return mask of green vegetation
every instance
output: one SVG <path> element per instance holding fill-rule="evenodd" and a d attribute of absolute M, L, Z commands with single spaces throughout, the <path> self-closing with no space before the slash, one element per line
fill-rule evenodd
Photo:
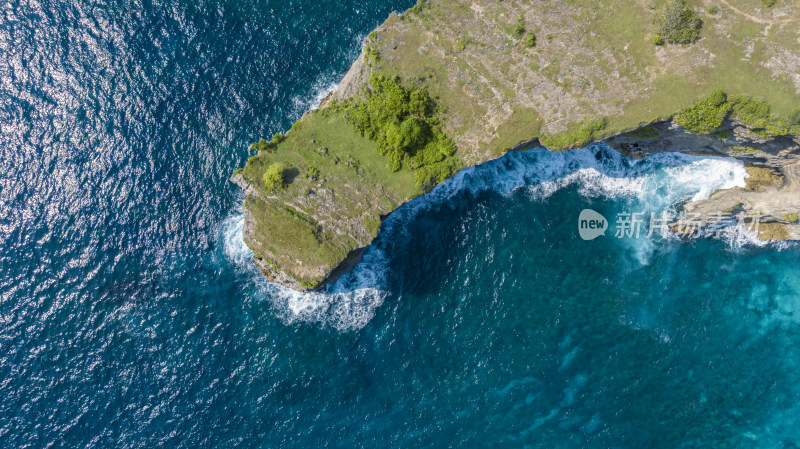
<path fill-rule="evenodd" d="M 734 137 L 734 133 L 730 130 L 729 129 L 725 129 L 717 132 L 715 134 L 716 137 L 721 140 L 725 140 Z"/>
<path fill-rule="evenodd" d="M 720 11 L 718 10 L 720 9 L 718 5 L 715 4 L 708 7 L 707 12 L 712 15 L 713 15 Z"/>
<path fill-rule="evenodd" d="M 514 38 L 518 39 L 522 38 L 526 31 L 525 24 L 524 16 L 520 13 L 517 18 L 517 22 L 513 27 L 511 33 Z"/>
<path fill-rule="evenodd" d="M 659 137 L 658 131 L 652 126 L 647 126 L 640 128 L 630 132 L 626 134 L 629 137 L 646 140 L 650 140 Z"/>
<path fill-rule="evenodd" d="M 776 4 L 776 0 L 762 0 L 762 4 L 767 7 L 771 8 L 772 7 Z"/>
<path fill-rule="evenodd" d="M 285 172 L 285 166 L 280 163 L 272 163 L 267 169 L 263 176 L 263 180 L 265 189 L 270 192 L 276 192 L 284 189 L 286 185 Z"/>
<path fill-rule="evenodd" d="M 758 98 L 753 98 L 741 95 L 732 97 L 729 102 L 732 108 L 731 117 L 744 124 L 756 133 L 765 137 L 771 137 L 790 134 L 792 131 L 792 126 L 788 120 L 784 120 L 774 116 L 771 114 L 770 107 L 765 100 Z"/>
<path fill-rule="evenodd" d="M 793 213 L 791 214 L 786 214 L 782 217 L 787 221 L 793 223 L 798 221 L 798 213 Z"/>
<path fill-rule="evenodd" d="M 456 149 L 454 141 L 442 131 L 437 104 L 424 89 L 403 86 L 398 79 L 374 75 L 370 80 L 370 85 L 365 91 L 363 99 L 353 99 L 342 105 L 347 119 L 359 134 L 375 142 L 378 150 L 388 161 L 387 167 L 392 173 L 400 170 L 404 164 L 417 171 L 415 176 L 417 187 L 424 191 L 432 187 L 431 180 L 442 180 L 451 174 L 458 164 L 443 161 L 454 154 Z"/>
<path fill-rule="evenodd" d="M 525 40 L 524 44 L 526 47 L 531 48 L 535 47 L 536 43 L 536 38 L 535 34 L 531 33 L 530 32 Z"/>
<path fill-rule="evenodd" d="M 541 141 L 548 148 L 552 150 L 565 149 L 583 146 L 595 140 L 598 132 L 605 129 L 607 122 L 605 117 L 597 120 L 586 122 L 573 127 L 564 132 L 551 137 L 542 136 Z"/>
<path fill-rule="evenodd" d="M 654 45 L 661 46 L 659 45 L 664 45 L 665 43 L 663 39 L 660 35 L 656 35 L 653 39 L 653 40 Z"/>
<path fill-rule="evenodd" d="M 668 0 L 663 11 L 657 15 L 655 22 L 657 30 L 657 35 L 663 38 L 666 42 L 683 45 L 693 44 L 699 37 L 699 32 L 702 25 L 702 21 L 696 12 L 687 5 L 686 0 Z"/>
<path fill-rule="evenodd" d="M 365 62 L 369 65 L 373 65 L 381 61 L 380 53 L 369 44 L 365 45 Z"/>
<path fill-rule="evenodd" d="M 716 139 L 728 136 L 726 117 L 756 126 L 761 135 L 800 131 L 800 111 L 791 61 L 797 54 L 795 24 L 779 20 L 768 29 L 764 20 L 709 6 L 720 2 L 672 1 L 675 21 L 666 20 L 670 0 L 656 1 L 650 11 L 648 2 L 621 0 L 611 8 L 575 0 L 547 4 L 482 0 L 423 0 L 403 15 L 393 15 L 365 41 L 366 73 L 381 75 L 387 86 L 371 87 L 348 100 L 329 103 L 303 117 L 278 145 L 267 139 L 253 145 L 258 154 L 238 173 L 261 193 L 265 171 L 274 163 L 284 163 L 286 187 L 268 196 L 250 194 L 247 200 L 254 219 L 251 246 L 257 255 L 307 285 L 313 284 L 321 272 L 336 265 L 354 249 L 369 244 L 380 226 L 380 217 L 449 176 L 462 166 L 474 165 L 503 154 L 508 149 L 537 137 L 552 150 L 574 147 L 675 115 L 687 128 L 717 130 Z M 654 15 L 662 25 L 677 24 L 678 45 L 687 34 L 694 47 L 653 50 L 653 43 L 666 45 L 668 33 L 655 35 Z M 745 5 L 744 0 L 729 0 L 734 6 L 756 16 L 767 11 L 757 2 Z M 722 102 L 704 98 L 711 86 L 722 88 Z M 630 134 L 638 138 L 650 138 L 656 130 L 646 127 Z M 784 54 L 793 56 L 778 68 L 769 58 Z M 516 16 L 520 12 L 536 18 L 536 27 Z M 797 16 L 797 7 L 784 2 L 789 17 Z M 347 87 L 349 93 L 367 80 L 363 76 Z M 696 13 L 703 14 L 708 23 L 703 29 Z M 411 107 L 413 96 L 417 103 L 433 107 Z M 748 147 L 729 149 L 749 154 Z M 555 135 L 544 135 L 554 129 L 565 130 Z"/>
<path fill-rule="evenodd" d="M 684 128 L 691 132 L 699 134 L 709 134 L 715 131 L 720 127 L 730 111 L 731 107 L 727 102 L 727 95 L 720 89 L 714 89 L 708 96 L 691 106 L 684 109 L 674 117 L 675 122 Z"/>
<path fill-rule="evenodd" d="M 260 139 L 259 141 L 252 144 L 250 148 L 261 152 L 269 152 L 274 151 L 279 143 L 283 142 L 285 135 L 280 133 L 275 133 L 272 138 L 269 142 L 264 139 Z"/>
<path fill-rule="evenodd" d="M 731 154 L 734 156 L 738 156 L 748 154 L 754 154 L 760 151 L 756 148 L 736 145 L 731 147 L 732 151 Z"/>
<path fill-rule="evenodd" d="M 715 89 L 709 95 L 693 105 L 684 109 L 674 117 L 675 122 L 689 131 L 700 134 L 710 134 L 717 130 L 728 116 L 743 124 L 756 133 L 764 137 L 772 137 L 796 133 L 800 133 L 800 126 L 794 125 L 791 118 L 787 120 L 778 117 L 772 114 L 769 106 L 765 100 L 742 95 L 729 97 L 720 89 Z M 718 137 L 725 138 L 733 135 L 717 133 Z"/>

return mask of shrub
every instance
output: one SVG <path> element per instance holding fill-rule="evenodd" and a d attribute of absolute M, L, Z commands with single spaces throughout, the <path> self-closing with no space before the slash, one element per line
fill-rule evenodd
<path fill-rule="evenodd" d="M 279 163 L 272 163 L 267 169 L 263 176 L 263 180 L 266 190 L 270 192 L 275 192 L 281 190 L 286 187 L 285 174 L 285 168 L 283 164 Z"/>
<path fill-rule="evenodd" d="M 522 37 L 526 31 L 525 26 L 525 22 L 523 14 L 519 13 L 517 17 L 517 21 L 512 30 L 512 35 L 518 39 Z"/>
<path fill-rule="evenodd" d="M 762 4 L 767 7 L 772 7 L 776 4 L 776 0 L 762 0 Z"/>
<path fill-rule="evenodd" d="M 664 41 L 662 37 L 660 35 L 656 35 L 653 39 L 653 43 L 658 46 L 663 45 L 664 45 Z"/>
<path fill-rule="evenodd" d="M 285 139 L 285 135 L 281 133 L 276 133 L 272 136 L 271 143 L 275 145 L 276 145 L 284 141 Z"/>
<path fill-rule="evenodd" d="M 731 107 L 727 102 L 726 94 L 720 89 L 715 89 L 709 95 L 690 107 L 685 108 L 675 116 L 675 122 L 684 128 L 691 132 L 699 134 L 710 134 L 719 128 L 730 111 Z"/>
<path fill-rule="evenodd" d="M 536 38 L 535 34 L 531 33 L 529 33 L 525 41 L 525 46 L 530 48 L 535 47 L 536 43 Z"/>
<path fill-rule="evenodd" d="M 261 139 L 257 142 L 252 144 L 250 148 L 262 152 L 260 151 L 268 152 L 273 152 L 277 147 L 275 143 L 269 142 L 264 139 Z"/>
<path fill-rule="evenodd" d="M 380 61 L 380 54 L 378 50 L 374 49 L 370 44 L 365 47 L 365 61 L 367 65 L 371 65 Z"/>
<path fill-rule="evenodd" d="M 425 192 L 431 189 L 439 183 L 444 181 L 458 171 L 459 167 L 458 163 L 452 158 L 440 162 L 422 167 L 414 172 L 416 186 L 422 191 Z"/>
<path fill-rule="evenodd" d="M 549 41 L 553 41 L 551 40 L 555 37 L 551 34 L 547 34 L 546 37 L 548 40 Z"/>
<path fill-rule="evenodd" d="M 715 5 L 710 6 L 707 10 L 708 13 L 713 15 L 719 12 L 719 6 L 715 4 Z"/>
<path fill-rule="evenodd" d="M 791 133 L 791 125 L 788 121 L 774 117 L 771 113 L 770 107 L 765 100 L 758 98 L 753 98 L 746 96 L 736 96 L 731 98 L 729 102 L 732 109 L 732 117 L 744 124 L 758 134 L 768 137 L 772 137 L 780 135 L 786 135 Z"/>
<path fill-rule="evenodd" d="M 350 103 L 345 112 L 346 117 L 359 134 L 375 142 L 379 152 L 387 158 L 387 166 L 390 171 L 399 171 L 404 161 L 408 162 L 410 167 L 417 169 L 423 166 L 440 162 L 455 151 L 455 144 L 441 129 L 441 124 L 437 117 L 438 112 L 436 104 L 426 90 L 414 87 L 406 88 L 397 80 L 374 75 L 362 99 Z"/>
<path fill-rule="evenodd" d="M 309 179 L 315 180 L 319 178 L 320 174 L 320 173 L 318 168 L 314 166 L 310 166 L 307 170 L 306 175 Z"/>
<path fill-rule="evenodd" d="M 656 17 L 655 22 L 657 29 L 657 34 L 670 43 L 685 45 L 695 42 L 699 37 L 699 32 L 702 25 L 702 21 L 694 10 L 688 7 L 686 0 L 669 0 L 663 12 Z"/>
<path fill-rule="evenodd" d="M 456 50 L 460 52 L 465 50 L 467 44 L 465 40 L 462 39 L 456 42 Z"/>

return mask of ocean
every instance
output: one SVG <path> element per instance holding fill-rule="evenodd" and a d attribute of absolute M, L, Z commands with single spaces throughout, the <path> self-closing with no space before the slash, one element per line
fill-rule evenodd
<path fill-rule="evenodd" d="M 795 244 L 763 244 L 742 229 L 728 229 L 713 237 L 686 240 L 650 227 L 652 214 L 677 213 L 684 202 L 708 196 L 715 189 L 742 185 L 746 174 L 739 161 L 672 154 L 628 160 L 602 144 L 558 153 L 535 147 L 468 169 L 390 215 L 361 264 L 324 293 L 301 294 L 264 282 L 242 240 L 242 194 L 227 178 L 249 158 L 251 141 L 286 129 L 333 88 L 359 53 L 361 40 L 391 12 L 412 7 L 413 1 L 157 1 L 11 0 L 0 5 L 0 448 L 546 447 L 559 448 L 798 448 L 800 439 L 800 247 Z M 579 232 L 579 214 L 590 208 L 610 225 L 603 236 L 584 241 Z M 624 232 L 622 217 L 645 216 L 641 232 Z"/>

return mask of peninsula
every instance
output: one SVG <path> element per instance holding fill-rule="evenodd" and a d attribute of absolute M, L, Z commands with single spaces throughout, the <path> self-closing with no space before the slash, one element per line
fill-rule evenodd
<path fill-rule="evenodd" d="M 422 0 L 404 14 L 393 14 L 364 40 L 363 51 L 335 90 L 315 110 L 307 112 L 288 132 L 253 143 L 254 156 L 231 179 L 246 191 L 244 239 L 255 255 L 254 262 L 270 280 L 298 290 L 319 289 L 356 264 L 378 232 L 382 220 L 402 204 L 434 187 L 462 168 L 496 158 L 512 149 L 543 145 L 552 150 L 564 150 L 602 141 L 625 154 L 640 158 L 663 150 L 735 157 L 744 160 L 750 174 L 746 188 L 714 193 L 708 201 L 686 205 L 690 210 L 738 210 L 762 214 L 763 240 L 800 239 L 800 10 L 800 3 L 783 0 L 665 0 L 558 1 Z"/>

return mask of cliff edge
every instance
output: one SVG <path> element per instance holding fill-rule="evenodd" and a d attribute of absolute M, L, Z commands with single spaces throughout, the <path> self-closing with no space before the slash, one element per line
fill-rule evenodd
<path fill-rule="evenodd" d="M 426 0 L 401 15 L 393 14 L 366 39 L 361 54 L 338 86 L 316 110 L 308 112 L 287 133 L 253 144 L 254 156 L 231 179 L 246 191 L 244 240 L 255 253 L 255 262 L 270 280 L 300 290 L 321 288 L 358 262 L 364 249 L 373 241 L 384 218 L 402 204 L 428 190 L 460 168 L 493 159 L 521 143 L 538 139 L 551 150 L 569 149 L 600 140 L 635 158 L 661 151 L 679 151 L 740 158 L 749 166 L 748 187 L 716 193 L 706 202 L 686 205 L 687 210 L 705 212 L 716 209 L 762 214 L 762 239 L 798 239 L 800 124 L 800 32 L 800 4 L 780 2 L 770 9 L 760 4 L 670 0 L 658 4 L 629 0 L 600 3 L 584 2 Z M 686 42 L 673 43 L 658 20 L 672 8 L 681 8 L 694 17 Z"/>

